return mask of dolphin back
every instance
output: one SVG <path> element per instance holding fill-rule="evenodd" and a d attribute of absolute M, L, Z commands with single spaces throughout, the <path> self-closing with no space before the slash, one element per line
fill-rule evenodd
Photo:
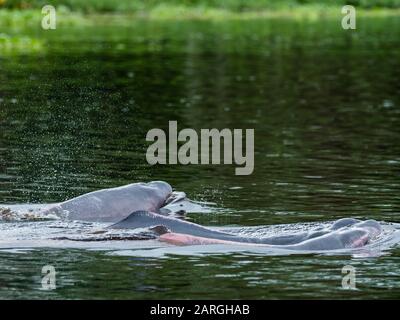
<path fill-rule="evenodd" d="M 109 228 L 116 229 L 126 229 L 147 228 L 151 228 L 161 226 L 168 228 L 172 232 L 187 234 L 203 237 L 218 237 L 232 236 L 229 234 L 217 231 L 189 222 L 175 218 L 162 215 L 152 212 L 142 210 L 134 212 L 124 219 L 117 223 L 110 226 Z"/>
<path fill-rule="evenodd" d="M 295 250 L 318 251 L 343 249 L 360 247 L 368 243 L 370 239 L 380 233 L 380 225 L 375 221 L 358 222 L 356 221 L 345 221 L 344 226 L 337 230 L 328 229 L 307 233 L 302 233 L 282 236 L 273 236 L 262 238 L 254 238 L 231 234 L 201 226 L 197 224 L 147 211 L 136 211 L 121 221 L 108 227 L 114 229 L 127 229 L 146 228 L 151 230 L 160 235 L 170 232 L 180 234 L 185 234 L 197 237 L 247 243 L 272 245 L 281 248 Z M 350 224 L 351 228 L 348 228 Z"/>
<path fill-rule="evenodd" d="M 163 231 L 165 227 L 171 232 L 190 235 L 200 237 L 238 242 L 247 243 L 270 244 L 289 244 L 299 242 L 304 239 L 304 235 L 281 236 L 262 238 L 258 238 L 246 237 L 232 234 L 221 231 L 215 230 L 193 223 L 172 217 L 161 215 L 153 212 L 145 211 L 136 211 L 121 221 L 108 227 L 114 229 L 127 229 L 146 228 L 150 229 L 161 226 Z"/>
<path fill-rule="evenodd" d="M 60 215 L 68 219 L 73 220 L 100 222 L 110 222 L 115 223 L 128 216 L 131 212 L 141 210 L 158 211 L 166 202 L 172 192 L 172 188 L 168 183 L 160 181 L 156 181 L 148 183 L 136 183 L 117 188 L 105 189 L 86 194 L 59 204 L 58 208 Z"/>

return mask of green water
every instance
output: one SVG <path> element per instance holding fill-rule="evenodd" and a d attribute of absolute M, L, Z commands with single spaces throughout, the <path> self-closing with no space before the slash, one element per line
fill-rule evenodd
<path fill-rule="evenodd" d="M 31 30 L 5 30 L 10 34 L 24 34 L 43 40 L 46 46 L 43 51 L 26 55 L 0 56 L 0 203 L 57 202 L 90 191 L 139 181 L 164 180 L 193 199 L 213 202 L 227 210 L 219 213 L 190 215 L 194 222 L 217 226 L 234 225 L 249 226 L 332 220 L 343 217 L 368 218 L 400 223 L 400 108 L 400 27 L 398 17 L 358 19 L 356 32 L 341 30 L 340 21 L 296 21 L 284 20 L 205 22 L 133 22 L 131 27 L 60 28 L 55 31 Z M 346 256 L 301 255 L 275 257 L 243 253 L 196 256 L 171 256 L 161 259 L 111 256 L 105 253 L 82 250 L 38 249 L 23 253 L 0 252 L 0 298 L 347 298 L 400 298 L 400 248 L 395 248 L 384 256 L 357 259 Z M 147 131 L 152 128 L 167 128 L 169 120 L 177 120 L 179 128 L 255 128 L 255 170 L 251 176 L 235 176 L 233 165 L 207 166 L 148 166 L 145 156 Z M 41 268 L 48 263 L 57 268 L 57 289 L 50 292 L 40 290 Z M 357 291 L 341 289 L 341 268 L 349 263 L 357 269 Z"/>

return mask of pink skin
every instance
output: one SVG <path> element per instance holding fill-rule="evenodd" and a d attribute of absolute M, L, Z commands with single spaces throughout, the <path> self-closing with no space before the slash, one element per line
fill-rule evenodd
<path fill-rule="evenodd" d="M 367 235 L 364 236 L 358 239 L 353 242 L 351 247 L 354 248 L 362 247 L 363 246 L 368 242 L 369 238 L 369 236 Z"/>
<path fill-rule="evenodd" d="M 178 233 L 167 233 L 160 236 L 159 239 L 160 241 L 169 243 L 171 244 L 183 246 L 184 245 L 202 245 L 219 244 L 242 245 L 246 245 L 246 243 L 242 243 L 238 242 L 207 238 L 194 236 Z M 253 246 L 260 246 L 260 244 L 250 244 Z M 267 246 L 266 244 L 261 246 Z"/>

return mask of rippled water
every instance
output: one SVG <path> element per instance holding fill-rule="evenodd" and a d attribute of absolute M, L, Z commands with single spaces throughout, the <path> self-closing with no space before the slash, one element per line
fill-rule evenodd
<path fill-rule="evenodd" d="M 342 217 L 352 217 L 398 223 L 400 203 L 400 125 L 399 22 L 397 18 L 373 19 L 358 20 L 357 32 L 344 31 L 336 21 L 309 22 L 280 20 L 235 22 L 136 22 L 130 27 L 109 27 L 78 29 L 61 29 L 54 33 L 32 30 L 25 32 L 47 41 L 45 52 L 28 56 L 0 57 L 0 203 L 57 202 L 94 190 L 138 181 L 165 180 L 194 199 L 215 202 L 221 210 L 205 214 L 193 214 L 188 217 L 198 223 L 215 226 L 252 226 L 330 221 Z M 292 255 L 270 256 L 262 252 L 233 252 L 226 250 L 209 254 L 197 251 L 156 256 L 129 253 L 130 243 L 126 242 L 120 252 L 99 246 L 90 250 L 80 248 L 16 249 L 17 245 L 0 252 L 0 297 L 7 298 L 384 298 L 400 298 L 399 247 L 393 248 L 381 256 L 323 255 Z M 234 166 L 148 166 L 145 159 L 145 134 L 153 127 L 167 128 L 169 120 L 177 120 L 179 128 L 255 128 L 255 172 L 250 176 L 234 176 Z M 41 267 L 48 264 L 55 265 L 57 272 L 57 291 L 41 291 Z M 343 265 L 356 266 L 358 290 L 344 291 L 341 286 Z M 28 224 L 21 222 L 9 229 L 22 237 L 45 223 Z"/>

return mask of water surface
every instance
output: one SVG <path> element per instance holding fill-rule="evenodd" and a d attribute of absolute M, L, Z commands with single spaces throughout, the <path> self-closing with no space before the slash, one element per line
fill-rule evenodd
<path fill-rule="evenodd" d="M 198 223 L 215 226 L 250 226 L 330 221 L 342 217 L 350 217 L 400 223 L 400 129 L 400 95 L 399 22 L 397 18 L 359 19 L 356 31 L 343 31 L 337 21 L 256 20 L 252 21 L 196 22 L 132 22 L 132 26 L 116 27 L 59 28 L 56 32 L 5 30 L 12 35 L 22 33 L 44 40 L 44 50 L 36 54 L 0 56 L 0 203 L 44 203 L 61 201 L 93 190 L 140 181 L 165 180 L 194 199 L 215 202 L 221 210 L 206 214 L 193 214 L 188 217 Z M 153 257 L 125 255 L 107 251 L 64 248 L 37 248 L 19 251 L 14 248 L 0 252 L 0 298 L 384 298 L 400 298 L 400 252 L 398 246 L 377 257 L 355 257 L 351 255 L 291 255 L 271 256 L 261 253 L 231 252 Z M 169 120 L 177 120 L 179 128 L 255 128 L 255 172 L 249 176 L 234 176 L 234 166 L 148 166 L 145 157 L 145 135 L 150 128 L 167 128 Z M 50 292 L 40 290 L 41 268 L 48 263 L 58 270 L 57 290 Z M 349 264 L 356 267 L 358 291 L 341 289 L 342 267 Z"/>

